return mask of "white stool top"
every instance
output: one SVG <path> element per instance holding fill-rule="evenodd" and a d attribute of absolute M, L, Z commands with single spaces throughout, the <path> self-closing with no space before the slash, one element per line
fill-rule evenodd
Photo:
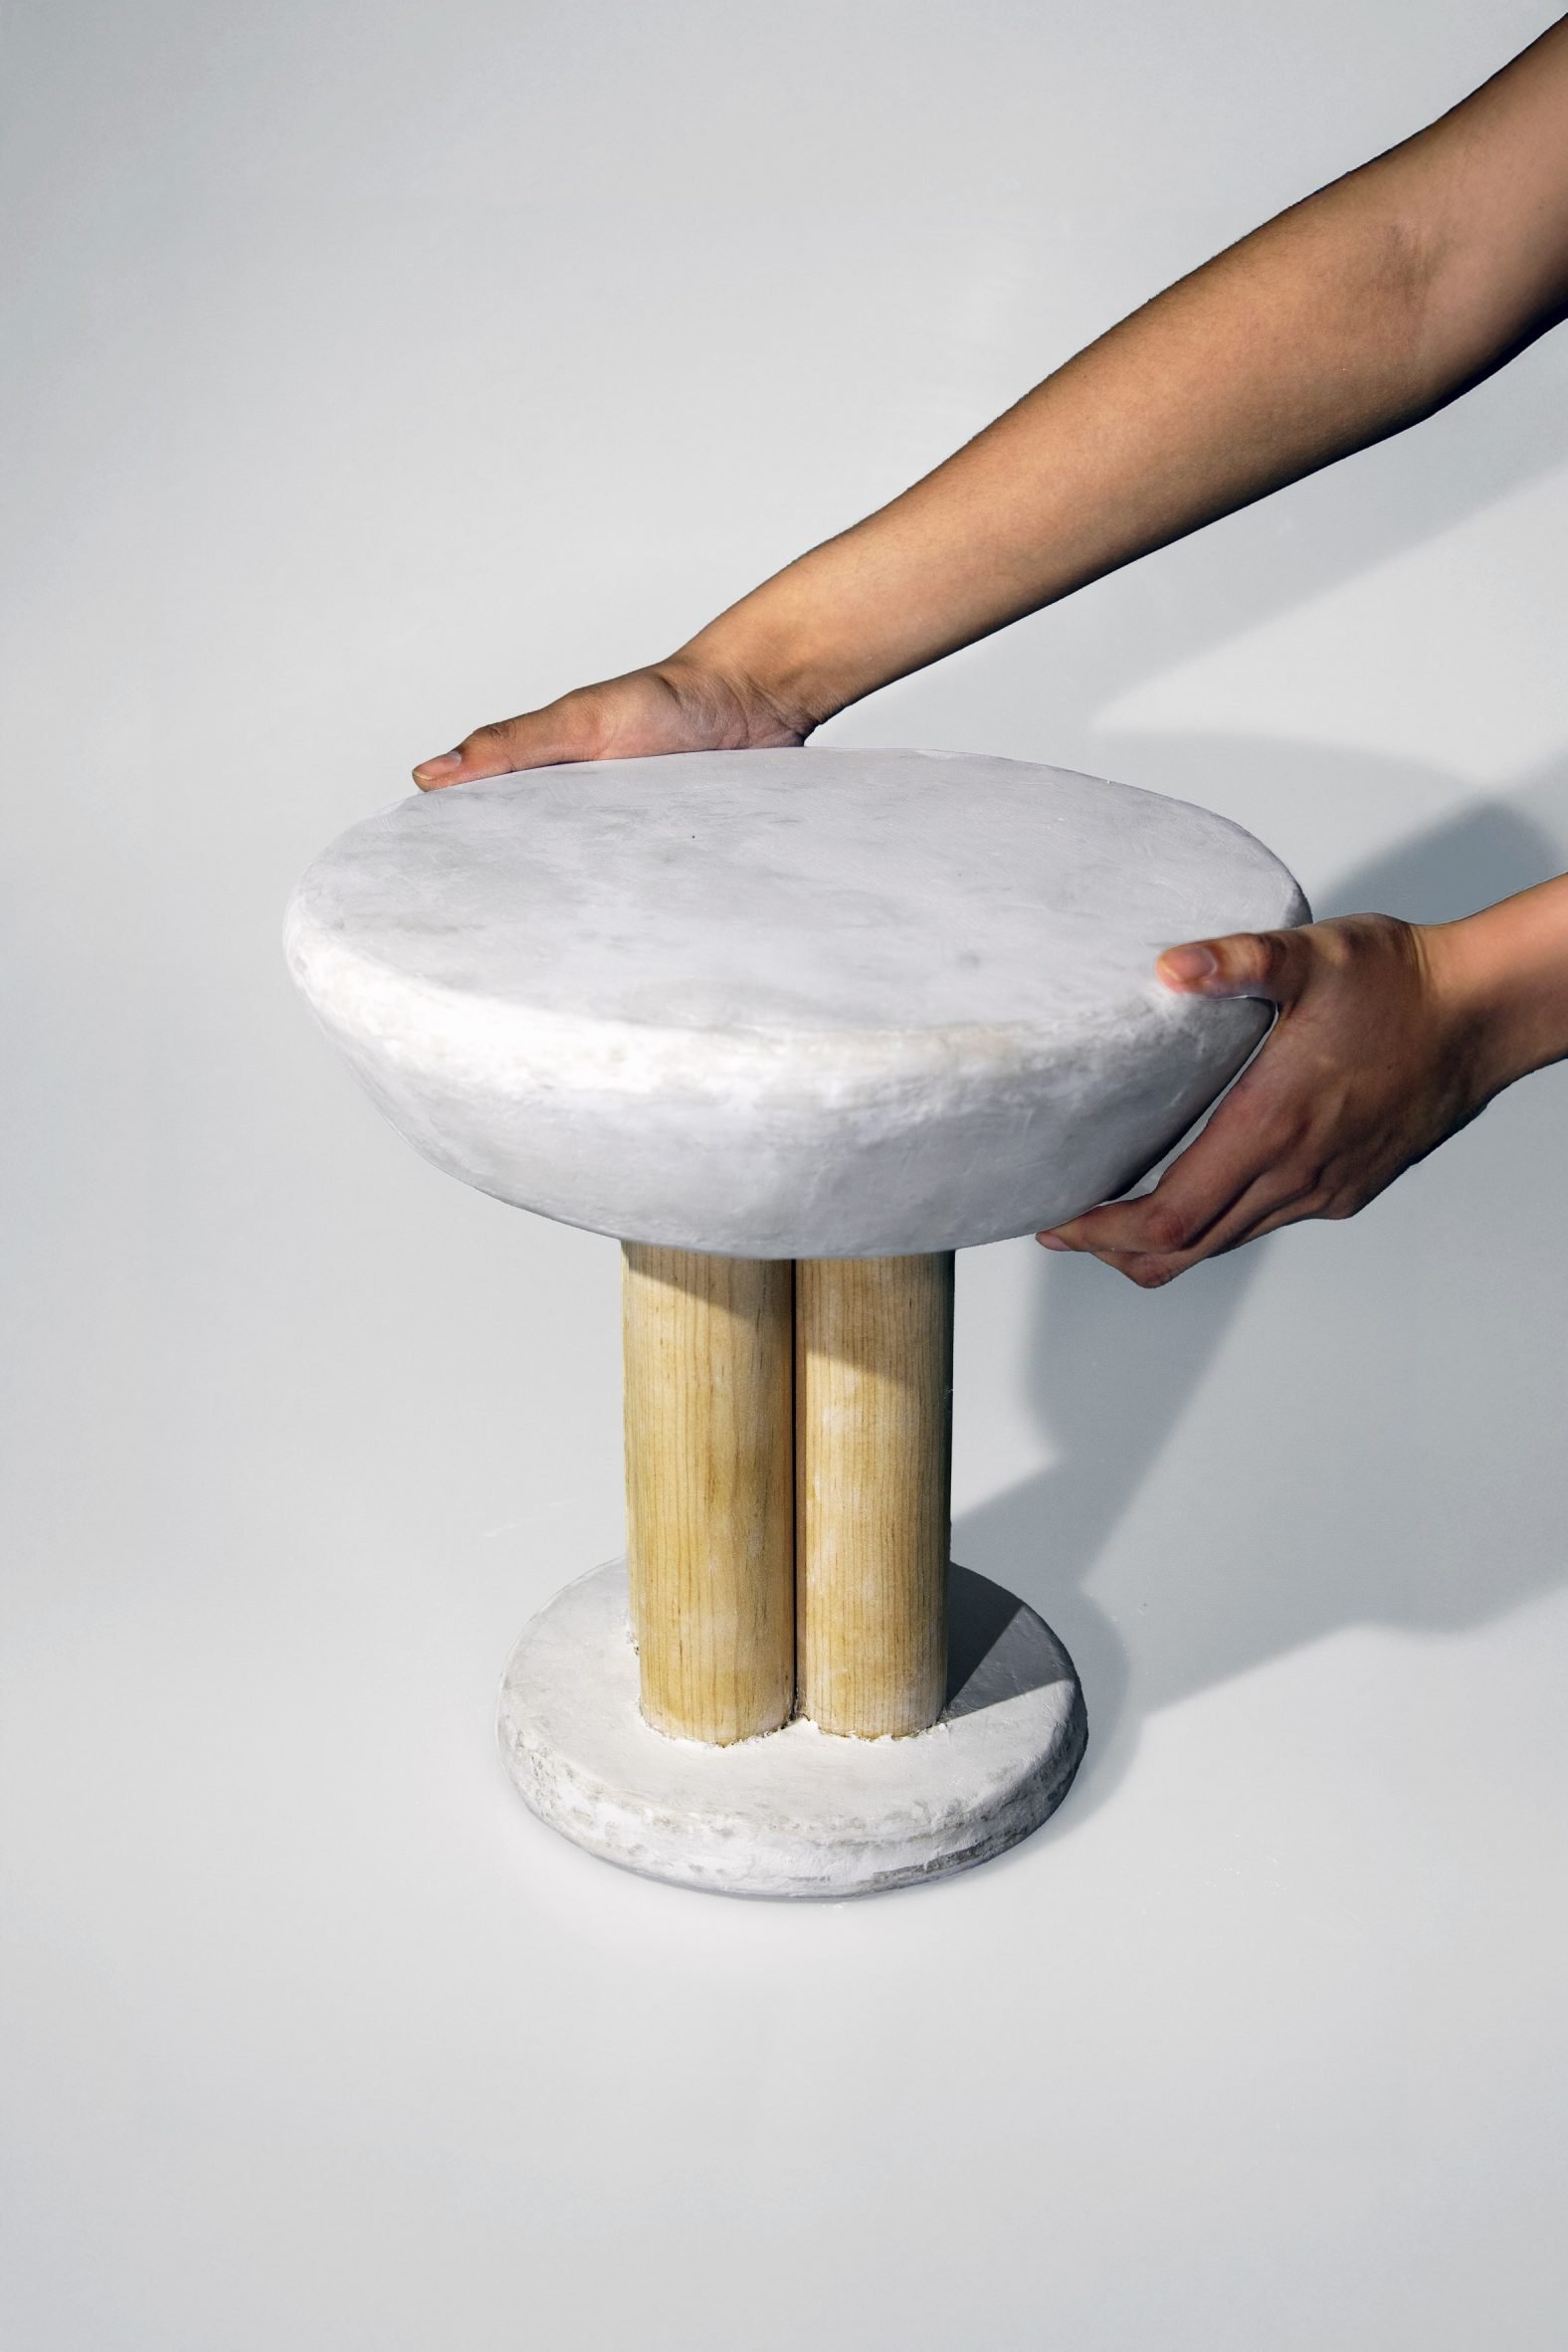
<path fill-rule="evenodd" d="M 1244 1063 L 1272 1017 L 1264 1004 L 1182 998 L 1152 976 L 1159 949 L 1188 938 L 1307 920 L 1300 889 L 1275 858 L 1233 823 L 1173 799 L 1052 768 L 990 756 L 813 748 L 672 756 L 542 769 L 410 799 L 347 831 L 307 872 L 290 907 L 285 944 L 294 977 L 382 1109 L 428 1159 L 500 1199 L 625 1239 L 758 1258 L 930 1252 L 1035 1231 L 1126 1188 L 1173 1143 Z"/>

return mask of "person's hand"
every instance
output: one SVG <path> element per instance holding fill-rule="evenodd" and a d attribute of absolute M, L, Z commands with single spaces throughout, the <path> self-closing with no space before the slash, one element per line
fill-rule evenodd
<path fill-rule="evenodd" d="M 789 711 L 739 671 L 726 671 L 683 653 L 643 669 L 570 691 L 542 708 L 478 728 L 451 751 L 423 762 L 412 771 L 420 789 L 433 790 L 541 765 L 700 750 L 799 745 L 812 725 L 808 714 Z"/>
<path fill-rule="evenodd" d="M 1276 932 L 1210 939 L 1165 951 L 1154 968 L 1167 986 L 1190 995 L 1263 998 L 1280 1008 L 1273 1033 L 1201 1133 L 1147 1194 L 1096 1208 L 1038 1238 L 1046 1248 L 1091 1254 L 1144 1288 L 1160 1287 L 1188 1268 L 1299 1219 L 1347 1219 L 1478 1112 L 1514 1072 L 1498 1066 L 1486 1022 L 1460 981 L 1453 937 L 1464 925 L 1415 926 L 1385 915 L 1358 915 Z"/>

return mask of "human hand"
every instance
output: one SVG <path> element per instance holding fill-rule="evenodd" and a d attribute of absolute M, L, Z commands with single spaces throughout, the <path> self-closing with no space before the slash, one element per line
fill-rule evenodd
<path fill-rule="evenodd" d="M 814 722 L 806 712 L 792 712 L 738 670 L 725 670 L 684 652 L 643 669 L 573 690 L 541 708 L 476 729 L 455 750 L 423 762 L 412 773 L 422 790 L 434 790 L 539 765 L 688 751 L 799 745 Z"/>
<path fill-rule="evenodd" d="M 1160 1287 L 1189 1267 L 1299 1219 L 1347 1219 L 1468 1121 L 1515 1075 L 1470 982 L 1459 924 L 1419 927 L 1385 915 L 1358 915 L 1276 932 L 1216 938 L 1167 950 L 1154 967 L 1167 986 L 1189 995 L 1262 998 L 1279 1007 L 1278 1021 L 1260 1052 L 1199 1135 L 1146 1195 L 1101 1206 L 1036 1238 L 1047 1248 L 1091 1254 L 1144 1288 Z"/>

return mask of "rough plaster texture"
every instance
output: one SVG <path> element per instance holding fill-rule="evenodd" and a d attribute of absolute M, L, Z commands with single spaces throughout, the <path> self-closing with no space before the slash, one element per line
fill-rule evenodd
<path fill-rule="evenodd" d="M 939 1723 L 914 1737 L 862 1740 L 829 1736 L 801 1718 L 766 1736 L 722 1748 L 669 1737 L 649 1727 L 638 1709 L 638 1665 L 629 1628 L 625 1564 L 618 1560 L 567 1585 L 525 1631 L 508 1664 L 501 1690 L 498 1730 L 503 1758 L 526 1803 L 539 1818 L 592 1853 L 646 1875 L 724 1894 L 832 1899 L 884 1890 L 973 1865 L 1013 1846 L 1041 1824 L 1066 1794 L 1083 1750 L 1087 1724 L 1072 1661 L 1037 1614 L 989 1580 L 954 1566 L 949 1591 L 950 1697 Z"/>
<path fill-rule="evenodd" d="M 595 763 L 536 771 L 405 801 L 346 832 L 305 875 L 288 912 L 286 947 L 296 980 L 382 1110 L 425 1157 L 481 1189 L 563 1221 L 645 1242 L 754 1257 L 905 1254 L 987 1242 L 1050 1225 L 1125 1188 L 1168 1148 L 1241 1067 L 1269 1024 L 1262 1004 L 1184 999 L 1160 987 L 1150 968 L 1161 947 L 1202 933 L 1297 923 L 1308 911 L 1292 877 L 1256 839 L 1220 817 L 1162 796 L 1028 762 L 931 752 L 808 748 Z"/>

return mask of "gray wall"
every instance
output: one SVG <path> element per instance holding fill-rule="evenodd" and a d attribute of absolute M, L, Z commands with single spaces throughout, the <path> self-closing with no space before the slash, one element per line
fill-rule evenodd
<path fill-rule="evenodd" d="M 1561 2302 L 1562 1895 L 1550 1883 L 1565 1776 L 1563 1076 L 1524 1085 L 1353 1225 L 1289 1233 L 1151 1296 L 1022 1244 L 971 1255 L 961 1269 L 956 1550 L 1046 1608 L 1085 1674 L 1095 1745 L 1081 1785 L 1042 1839 L 975 1877 L 855 1909 L 725 1907 L 608 1873 L 534 1828 L 490 1755 L 492 1678 L 530 1609 L 620 1542 L 616 1251 L 447 1185 L 381 1129 L 288 992 L 276 939 L 286 889 L 313 851 L 467 727 L 660 652 L 784 558 L 889 494 L 1111 319 L 1269 213 L 1440 111 L 1546 22 L 1523 0 L 833 5 L 33 5 L 8 12 L 5 287 L 5 1337 L 7 2044 L 12 2226 L 0 2310 L 29 2352 L 489 2352 L 489 2347 L 1190 2346 L 1555 2346 Z M 847 713 L 825 739 L 990 749 L 1107 772 L 1221 807 L 1285 854 L 1320 906 L 1448 915 L 1568 864 L 1568 344 L 1560 335 L 1439 420 Z"/>

